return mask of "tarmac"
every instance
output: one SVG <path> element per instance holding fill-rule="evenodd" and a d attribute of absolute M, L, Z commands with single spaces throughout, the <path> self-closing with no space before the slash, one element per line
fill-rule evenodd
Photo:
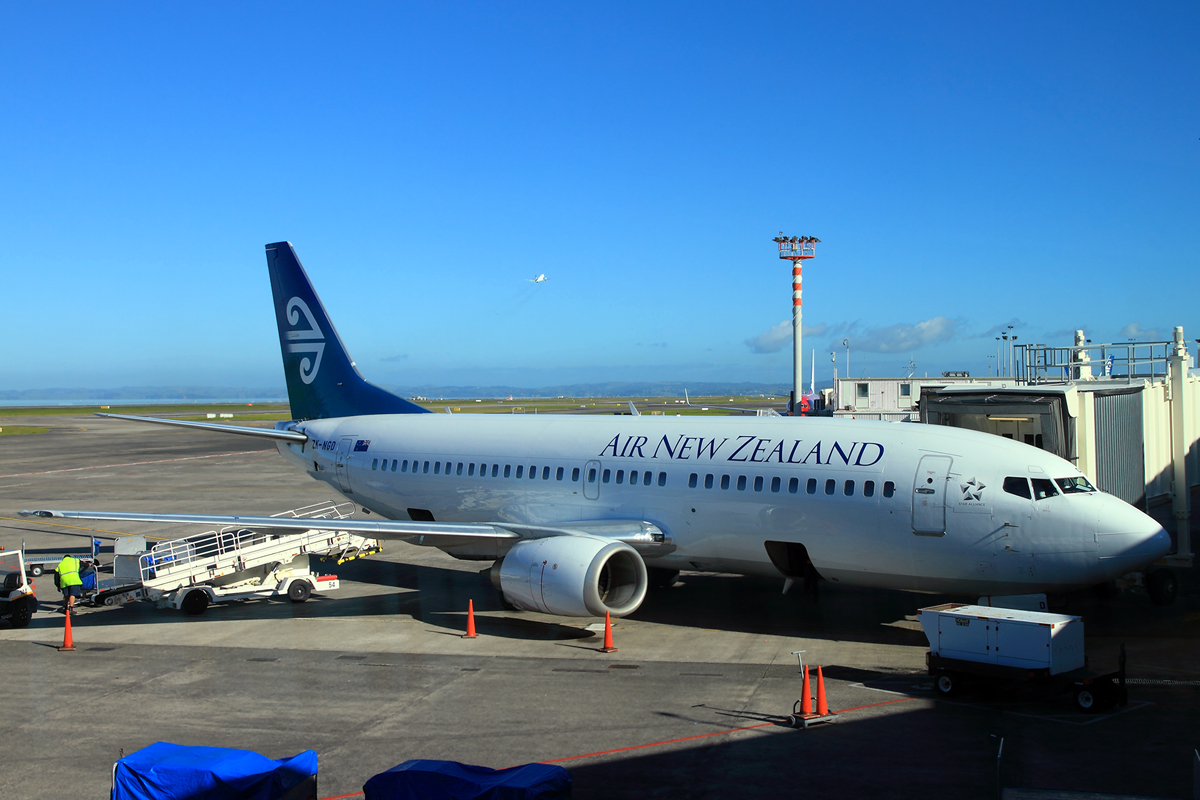
<path fill-rule="evenodd" d="M 488 564 L 456 561 L 439 551 L 389 541 L 380 555 L 318 570 L 340 576 L 342 589 L 301 603 L 261 601 L 214 606 L 198 618 L 146 604 L 80 610 L 72 619 L 76 653 L 59 653 L 64 623 L 50 575 L 35 580 L 41 610 L 25 630 L 0 625 L 0 663 L 4 670 L 4 797 L 106 797 L 114 760 L 157 741 L 251 749 L 276 759 L 313 748 L 320 763 L 319 797 L 354 796 L 369 777 L 410 758 L 447 759 L 499 768 L 536 761 L 559 763 L 572 773 L 576 798 L 657 797 L 849 796 L 995 798 L 1001 786 L 1191 798 L 1192 760 L 1200 732 L 1200 589 L 1192 570 L 1180 571 L 1181 594 L 1174 605 L 1162 609 L 1134 590 L 1106 602 L 1087 592 L 1052 599 L 1053 610 L 1084 616 L 1092 667 L 1114 670 L 1121 643 L 1128 649 L 1130 705 L 1092 716 L 1075 711 L 1071 699 L 994 689 L 939 699 L 923 666 L 927 643 L 915 618 L 919 608 L 959 598 L 822 586 L 819 597 L 780 593 L 782 581 L 685 572 L 678 587 L 653 591 L 637 614 L 614 622 L 616 653 L 600 654 L 603 622 L 505 610 L 482 572 Z M 0 547 L 50 549 L 87 546 L 87 537 L 138 534 L 172 539 L 201 529 L 20 518 L 20 508 L 269 514 L 333 498 L 329 489 L 289 467 L 274 449 L 244 437 L 183 431 L 87 416 L 22 417 L 18 424 L 48 426 L 50 433 L 0 438 Z M 783 724 L 801 693 L 795 650 L 809 663 L 823 665 L 830 708 L 842 712 L 836 723 L 798 731 Z M 474 600 L 479 638 L 464 640 L 467 600 Z"/>

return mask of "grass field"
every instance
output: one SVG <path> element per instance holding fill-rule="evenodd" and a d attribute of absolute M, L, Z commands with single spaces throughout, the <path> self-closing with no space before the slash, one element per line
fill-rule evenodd
<path fill-rule="evenodd" d="M 219 404 L 207 403 L 180 403 L 173 404 L 90 406 L 61 406 L 0 408 L 0 418 L 7 418 L 27 416 L 77 416 L 82 414 L 103 413 L 126 414 L 152 416 L 183 411 L 200 411 L 212 413 L 230 413 L 253 407 L 255 412 L 276 411 L 287 415 L 289 406 L 285 403 L 263 403 L 250 406 L 244 403 Z"/>
<path fill-rule="evenodd" d="M 0 426 L 0 436 L 9 436 L 47 433 L 49 429 L 44 427 L 26 426 Z"/>

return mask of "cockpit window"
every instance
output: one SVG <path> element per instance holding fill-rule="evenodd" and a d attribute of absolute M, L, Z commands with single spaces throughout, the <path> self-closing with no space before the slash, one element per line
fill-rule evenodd
<path fill-rule="evenodd" d="M 1003 484 L 1003 490 L 1007 493 L 1028 499 L 1032 498 L 1028 480 L 1023 477 L 1006 477 Z"/>
<path fill-rule="evenodd" d="M 1082 493 L 1087 493 L 1094 492 L 1097 490 L 1082 476 L 1076 476 L 1078 477 L 1054 479 L 1063 494 Z"/>
<path fill-rule="evenodd" d="M 1031 479 L 1035 500 L 1040 500 L 1055 496 L 1058 494 L 1053 483 L 1050 479 L 1038 478 Z"/>

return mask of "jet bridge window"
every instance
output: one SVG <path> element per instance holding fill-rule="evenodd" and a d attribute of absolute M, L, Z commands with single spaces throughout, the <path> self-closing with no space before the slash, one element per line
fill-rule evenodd
<path fill-rule="evenodd" d="M 890 498 L 894 496 L 895 490 L 895 484 L 891 481 L 885 481 L 883 489 L 883 496 L 886 498 Z"/>
<path fill-rule="evenodd" d="M 659 472 L 658 475 L 657 483 L 659 487 L 665 486 L 667 477 L 665 472 Z"/>
<path fill-rule="evenodd" d="M 1054 483 L 1050 479 L 1038 478 L 1031 479 L 1033 487 L 1034 499 L 1039 500 L 1046 499 L 1057 495 Z"/>
<path fill-rule="evenodd" d="M 771 491 L 776 493 L 780 491 L 781 487 L 781 477 L 773 477 L 771 483 Z"/>
<path fill-rule="evenodd" d="M 835 492 L 836 486 L 836 481 L 833 479 L 827 479 L 825 483 L 824 491 L 826 495 L 832 496 Z"/>
<path fill-rule="evenodd" d="M 845 496 L 849 497 L 854 495 L 855 487 L 855 482 L 852 480 L 846 480 L 844 484 L 843 491 Z"/>
<path fill-rule="evenodd" d="M 863 487 L 863 493 L 862 491 L 864 497 L 872 497 L 874 494 L 875 485 L 874 481 L 869 480 L 864 482 Z"/>
<path fill-rule="evenodd" d="M 722 490 L 728 490 L 730 485 L 730 475 L 722 475 L 721 478 L 720 486 Z"/>
<path fill-rule="evenodd" d="M 763 476 L 756 476 L 754 479 L 754 491 L 759 492 L 763 491 L 764 481 Z"/>
<path fill-rule="evenodd" d="M 1003 491 L 1016 496 L 1028 499 L 1032 499 L 1032 495 L 1029 486 L 1028 480 L 1023 477 L 1006 477 L 1003 484 Z"/>
<path fill-rule="evenodd" d="M 795 494 L 798 492 L 799 482 L 798 478 L 793 477 L 789 480 L 788 489 L 789 493 Z"/>
<path fill-rule="evenodd" d="M 689 488 L 697 488 L 698 484 L 698 474 L 692 472 L 689 476 L 688 484 Z"/>
<path fill-rule="evenodd" d="M 580 469 L 576 467 L 572 471 L 572 476 L 571 478 L 572 482 L 578 482 L 580 475 Z"/>
<path fill-rule="evenodd" d="M 704 484 L 704 489 L 712 489 L 714 485 L 714 474 L 706 474 Z"/>
<path fill-rule="evenodd" d="M 806 483 L 806 493 L 810 495 L 815 495 L 817 488 L 817 480 L 814 478 L 809 478 Z"/>

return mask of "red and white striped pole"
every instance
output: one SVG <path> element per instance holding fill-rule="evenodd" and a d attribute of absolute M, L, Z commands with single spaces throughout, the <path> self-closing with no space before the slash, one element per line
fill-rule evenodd
<path fill-rule="evenodd" d="M 782 234 L 774 239 L 779 245 L 779 258 L 792 261 L 793 366 L 793 415 L 798 414 L 803 396 L 802 341 L 802 260 L 815 257 L 815 243 L 820 241 L 813 237 L 783 237 Z"/>

